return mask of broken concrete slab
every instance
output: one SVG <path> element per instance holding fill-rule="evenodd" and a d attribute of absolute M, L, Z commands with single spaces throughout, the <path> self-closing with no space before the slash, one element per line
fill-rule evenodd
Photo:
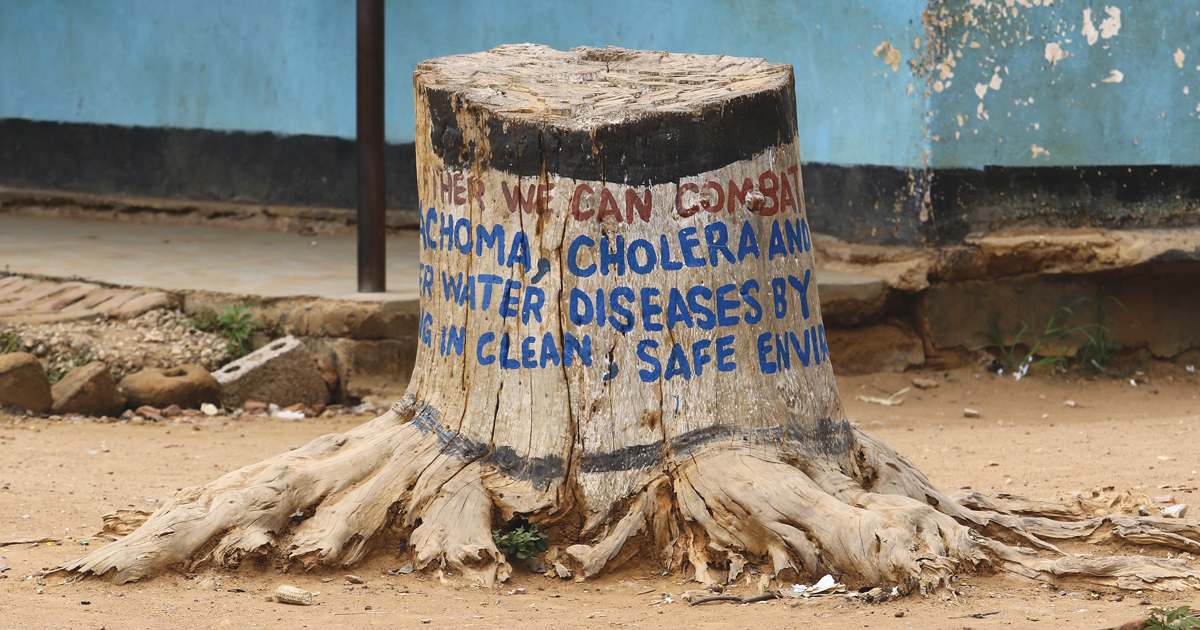
<path fill-rule="evenodd" d="M 9 407 L 15 405 L 38 414 L 44 413 L 49 410 L 52 404 L 51 386 L 44 368 L 36 356 L 28 353 L 17 352 L 0 355 L 0 407 Z"/>
<path fill-rule="evenodd" d="M 69 372 L 51 387 L 53 400 L 51 411 L 56 414 L 72 413 L 90 416 L 119 416 L 124 408 L 125 400 L 118 390 L 107 364 L 99 361 L 94 361 Z"/>
<path fill-rule="evenodd" d="M 126 398 L 126 404 L 132 408 L 148 405 L 162 409 L 174 405 L 188 409 L 198 409 L 202 403 L 220 403 L 221 385 L 202 365 L 186 364 L 169 369 L 151 368 L 126 376 L 119 384 L 119 389 Z"/>
<path fill-rule="evenodd" d="M 288 336 L 275 341 L 244 357 L 228 364 L 214 372 L 213 376 L 221 386 L 221 404 L 227 408 L 236 408 L 242 406 L 248 398 L 284 406 L 300 403 L 310 406 L 329 403 L 330 393 L 322 377 L 315 358 L 296 337 Z"/>
<path fill-rule="evenodd" d="M 885 372 L 902 372 L 909 368 L 922 365 L 926 361 L 922 340 L 906 326 L 894 322 L 850 328 L 827 328 L 826 332 L 831 362 L 837 375 L 849 375 Z"/>
<path fill-rule="evenodd" d="M 1075 311 L 1070 320 L 1057 322 L 1074 326 L 1102 324 L 1108 329 L 1107 335 L 1125 347 L 1145 347 L 1156 356 L 1171 357 L 1200 346 L 1200 327 L 1195 325 L 1196 313 L 1200 312 L 1200 292 L 1184 288 L 1196 285 L 1195 263 L 1154 264 L 1102 273 L 1080 274 L 1034 274 L 981 281 L 946 282 L 934 285 L 920 297 L 916 310 L 925 335 L 937 349 L 964 347 L 971 351 L 994 344 L 987 331 L 992 320 L 997 320 L 1005 345 L 1014 343 L 1022 321 L 1030 328 L 1021 341 L 1027 343 L 1044 329 L 1050 317 L 1063 306 Z M 1042 352 L 1069 355 L 1088 340 L 1085 335 L 1078 333 L 1053 341 Z M 1103 321 L 1096 321 L 1097 299 L 1102 309 Z"/>

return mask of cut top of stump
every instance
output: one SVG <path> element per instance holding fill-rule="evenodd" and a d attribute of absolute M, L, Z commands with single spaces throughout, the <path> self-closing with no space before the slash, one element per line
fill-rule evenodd
<path fill-rule="evenodd" d="M 719 167 L 793 140 L 796 131 L 792 66 L 753 58 L 587 47 L 560 51 L 540 44 L 504 45 L 482 52 L 422 61 L 414 75 L 418 104 L 418 134 L 424 137 L 426 123 L 431 147 L 449 168 L 479 163 L 513 173 L 534 174 L 545 168 L 560 175 L 633 184 L 655 183 Z"/>

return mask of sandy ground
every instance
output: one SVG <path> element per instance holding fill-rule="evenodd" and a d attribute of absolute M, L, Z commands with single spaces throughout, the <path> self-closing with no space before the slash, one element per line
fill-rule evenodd
<path fill-rule="evenodd" d="M 119 508 L 148 508 L 177 488 L 202 484 L 222 473 L 327 433 L 346 430 L 366 419 L 354 416 L 298 422 L 256 418 L 203 427 L 184 424 L 104 424 L 88 421 L 29 421 L 0 415 L 0 541 L 46 537 L 56 542 L 0 546 L 0 557 L 10 570 L 0 573 L 0 628 L 305 628 L 414 627 L 449 628 L 551 628 L 674 627 L 750 629 L 777 628 L 1103 628 L 1145 616 L 1140 595 L 1127 594 L 1123 602 L 1107 601 L 1115 591 L 1100 588 L 1098 601 L 1086 585 L 1065 583 L 1051 588 L 1005 576 L 966 575 L 957 601 L 917 595 L 872 607 L 837 597 L 806 600 L 797 606 L 776 602 L 749 605 L 660 603 L 663 592 L 677 594 L 689 588 L 650 563 L 621 568 L 582 584 L 519 572 L 513 579 L 491 591 L 434 574 L 386 575 L 409 558 L 385 549 L 351 570 L 281 571 L 248 562 L 234 572 L 205 568 L 189 575 L 174 570 L 147 582 L 117 586 L 95 579 L 64 585 L 62 576 L 38 574 L 106 542 L 97 536 L 103 514 Z M 1042 498 L 1108 485 L 1154 494 L 1171 493 L 1200 513 L 1196 432 L 1200 421 L 1200 379 L 1178 366 L 1162 363 L 1136 386 L 1125 380 L 1033 376 L 1020 381 L 965 369 L 936 375 L 940 387 L 906 394 L 902 405 L 886 407 L 857 400 L 857 395 L 881 397 L 908 386 L 915 374 L 845 377 L 838 380 L 849 417 L 907 454 L 948 493 L 966 485 L 986 493 L 1007 492 Z M 267 602 L 264 597 L 285 582 L 318 593 L 315 607 L 299 607 Z M 1177 606 L 1196 602 L 1196 593 L 1173 595 L 1147 593 L 1154 605 Z M 1167 550 L 1127 547 L 1122 552 L 1166 556 Z M 366 585 L 349 585 L 343 577 L 348 571 L 364 577 Z M 981 411 L 980 419 L 963 418 L 964 406 Z M 1071 548 L 1074 553 L 1106 553 L 1102 548 Z M 755 586 L 739 586 L 737 593 L 757 593 Z"/>

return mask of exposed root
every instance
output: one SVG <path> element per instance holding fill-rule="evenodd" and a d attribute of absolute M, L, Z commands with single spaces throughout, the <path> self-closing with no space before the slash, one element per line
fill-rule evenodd
<path fill-rule="evenodd" d="M 176 492 L 133 533 L 60 568 L 74 572 L 108 575 L 116 584 L 136 580 L 177 563 L 189 568 L 209 560 L 223 566 L 236 566 L 250 554 L 266 554 L 280 546 L 280 537 L 293 527 L 294 519 L 316 511 L 296 527 L 287 548 L 289 557 L 301 559 L 308 567 L 316 563 L 350 565 L 363 557 L 369 540 L 386 525 L 392 505 L 401 504 L 410 524 L 422 514 L 425 522 L 412 533 L 422 567 L 438 558 L 489 586 L 498 574 L 507 577 L 504 559 L 492 542 L 490 532 L 491 504 L 480 484 L 477 471 L 458 474 L 471 463 L 443 454 L 446 438 L 406 423 L 412 416 L 412 399 L 407 399 L 382 416 L 348 432 L 323 436 L 301 448 L 227 474 L 208 485 Z"/>
<path fill-rule="evenodd" d="M 815 576 L 828 573 L 869 585 L 895 585 L 902 593 L 946 589 L 961 574 L 985 567 L 1036 580 L 1071 578 L 1127 589 L 1179 590 L 1200 587 L 1200 573 L 1180 561 L 1139 556 L 1082 558 L 1064 553 L 1050 541 L 1120 542 L 1164 546 L 1200 553 L 1200 521 L 1133 517 L 1118 512 L 1146 500 L 1138 495 L 1090 496 L 1055 502 L 967 493 L 953 500 L 943 494 L 904 456 L 866 433 L 856 432 L 851 458 L 835 462 L 798 451 L 746 446 L 703 449 L 663 470 L 646 470 L 646 482 L 625 506 L 623 516 L 592 533 L 592 542 L 569 545 L 564 551 L 589 578 L 636 552 L 631 545 L 652 546 L 671 567 L 690 564 L 697 582 L 708 583 L 733 581 L 748 562 L 768 564 L 771 577 L 789 571 Z M 234 567 L 247 555 L 273 553 L 305 564 L 352 564 L 365 556 L 370 540 L 392 520 L 411 531 L 410 540 L 419 568 L 437 563 L 488 587 L 513 571 L 491 538 L 493 513 L 504 509 L 488 483 L 497 473 L 454 446 L 455 436 L 413 421 L 413 401 L 408 397 L 388 413 L 345 434 L 326 435 L 299 449 L 228 474 L 206 486 L 177 492 L 133 533 L 62 568 L 69 571 L 107 575 L 120 584 L 178 563 L 190 568 L 207 560 Z M 295 525 L 296 512 L 313 515 Z M 561 517 L 543 515 L 545 525 Z"/>

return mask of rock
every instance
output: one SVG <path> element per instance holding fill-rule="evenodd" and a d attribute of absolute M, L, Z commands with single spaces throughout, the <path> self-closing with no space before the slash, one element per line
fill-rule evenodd
<path fill-rule="evenodd" d="M 344 576 L 346 581 L 352 584 L 364 584 L 365 582 L 362 577 L 352 574 L 348 574 Z"/>
<path fill-rule="evenodd" d="M 1188 509 L 1188 504 L 1184 503 L 1180 503 L 1164 509 L 1163 514 L 1164 517 L 1173 518 L 1184 518 Z"/>
<path fill-rule="evenodd" d="M 545 562 L 540 558 L 534 557 L 529 559 L 528 563 L 531 571 L 536 574 L 544 574 L 547 572 L 548 568 Z"/>
<path fill-rule="evenodd" d="M 209 403 L 205 403 L 200 406 L 200 411 L 205 415 L 210 417 L 218 415 L 220 410 L 216 405 Z"/>
<path fill-rule="evenodd" d="M 1108 600 L 1114 602 L 1119 602 L 1123 601 L 1124 597 L 1124 596 L 1120 594 L 1116 594 L 1109 597 Z"/>
<path fill-rule="evenodd" d="M 1173 494 L 1162 494 L 1154 497 L 1154 502 L 1161 504 L 1169 504 L 1175 502 L 1175 498 Z"/>
<path fill-rule="evenodd" d="M 1149 516 L 1149 511 L 1147 507 L 1139 505 L 1136 509 L 1136 511 L 1139 516 Z"/>
<path fill-rule="evenodd" d="M 240 406 L 248 399 L 260 400 L 281 405 L 300 403 L 310 406 L 329 403 L 329 391 L 313 357 L 297 338 L 290 336 L 278 340 L 212 373 L 221 386 L 221 403 L 230 409 Z"/>
<path fill-rule="evenodd" d="M 157 421 L 162 418 L 162 413 L 160 409 L 147 405 L 143 405 L 135 408 L 135 414 Z"/>
<path fill-rule="evenodd" d="M 253 400 L 246 400 L 243 404 L 243 408 L 245 412 L 253 415 L 264 414 L 268 411 L 269 403 Z"/>
<path fill-rule="evenodd" d="M 935 379 L 921 377 L 912 378 L 912 385 L 920 389 L 931 389 L 939 386 L 939 382 Z"/>
<path fill-rule="evenodd" d="M 405 565 L 396 571 L 397 573 L 404 574 L 410 574 L 414 572 L 414 565 L 410 562 Z"/>
<path fill-rule="evenodd" d="M 163 409 L 162 413 L 163 417 L 176 417 L 182 415 L 182 408 L 178 405 L 173 404 Z"/>
<path fill-rule="evenodd" d="M 53 401 L 50 384 L 45 370 L 39 360 L 32 354 L 21 352 L 0 355 L 0 407 L 7 407 L 17 405 L 36 414 L 44 413 L 50 409 Z"/>
<path fill-rule="evenodd" d="M 338 386 L 338 376 L 335 368 L 329 362 L 318 356 L 317 355 L 314 359 L 322 379 L 331 393 L 336 391 Z"/>
<path fill-rule="evenodd" d="M 976 410 L 968 408 L 964 408 L 963 412 L 963 416 L 967 418 L 980 418 L 980 412 Z"/>
<path fill-rule="evenodd" d="M 566 566 L 559 562 L 555 562 L 553 565 L 556 575 L 561 579 L 569 579 L 572 577 L 572 573 Z"/>
<path fill-rule="evenodd" d="M 130 407 L 137 407 L 147 405 L 161 409 L 175 404 L 183 408 L 197 409 L 204 403 L 218 403 L 220 399 L 220 385 L 202 365 L 186 364 L 168 369 L 146 369 L 125 377 L 120 384 L 120 389 Z"/>
<path fill-rule="evenodd" d="M 73 369 L 51 388 L 53 401 L 51 412 L 60 415 L 70 413 L 92 416 L 115 416 L 121 414 L 125 406 L 125 398 L 118 390 L 107 364 L 99 361 L 94 361 L 83 366 Z"/>

